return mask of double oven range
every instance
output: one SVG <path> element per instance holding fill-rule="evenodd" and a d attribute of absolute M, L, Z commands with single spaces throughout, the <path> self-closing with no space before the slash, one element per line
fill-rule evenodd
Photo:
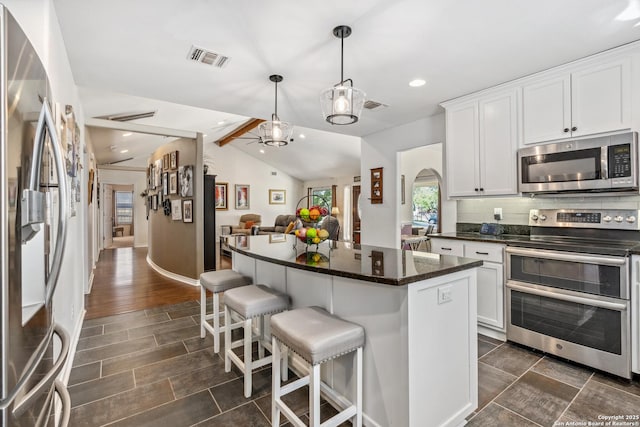
<path fill-rule="evenodd" d="M 507 250 L 507 339 L 626 378 L 631 378 L 631 317 L 630 291 L 631 287 L 630 250 L 640 244 L 639 210 L 561 210 L 542 209 L 530 211 L 531 237 L 527 240 L 511 243 Z"/>

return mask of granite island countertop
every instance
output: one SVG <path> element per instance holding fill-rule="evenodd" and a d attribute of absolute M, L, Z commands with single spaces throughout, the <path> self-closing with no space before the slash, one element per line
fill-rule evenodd
<path fill-rule="evenodd" d="M 327 241 L 314 245 L 307 246 L 292 235 L 272 234 L 273 235 L 237 236 L 228 238 L 229 248 L 233 251 L 257 259 L 299 269 L 381 284 L 400 286 L 464 270 L 481 266 L 483 261 L 453 256 L 365 245 L 355 245 L 349 242 Z"/>

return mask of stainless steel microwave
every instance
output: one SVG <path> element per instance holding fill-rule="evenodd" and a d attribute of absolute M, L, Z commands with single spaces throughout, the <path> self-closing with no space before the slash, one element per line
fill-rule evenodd
<path fill-rule="evenodd" d="M 579 193 L 602 192 L 638 192 L 638 151 L 637 132 L 629 132 L 619 134 L 523 148 L 518 151 L 519 191 L 523 193 Z"/>

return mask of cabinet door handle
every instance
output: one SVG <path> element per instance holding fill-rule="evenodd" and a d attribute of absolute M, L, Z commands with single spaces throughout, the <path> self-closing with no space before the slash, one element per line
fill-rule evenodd
<path fill-rule="evenodd" d="M 564 132 L 567 133 L 568 133 L 570 129 L 568 128 L 564 128 Z"/>
<path fill-rule="evenodd" d="M 453 248 L 441 247 L 441 250 L 451 251 L 452 249 Z"/>
<path fill-rule="evenodd" d="M 476 192 L 480 190 L 478 188 L 474 188 L 474 192 L 475 190 Z"/>
<path fill-rule="evenodd" d="M 484 188 L 480 188 L 480 191 L 484 191 Z"/>
<path fill-rule="evenodd" d="M 476 254 L 481 255 L 489 255 L 489 253 L 487 252 L 482 252 L 476 251 Z"/>
<path fill-rule="evenodd" d="M 572 127 L 571 130 L 575 132 L 576 130 L 577 132 L 577 127 L 573 126 L 575 127 Z"/>

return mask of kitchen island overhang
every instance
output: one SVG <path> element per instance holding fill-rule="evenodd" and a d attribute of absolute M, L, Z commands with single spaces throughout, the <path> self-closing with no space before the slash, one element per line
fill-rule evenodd
<path fill-rule="evenodd" d="M 231 238 L 229 242 L 233 257 L 233 269 L 253 278 L 254 282 L 270 286 L 291 295 L 292 307 L 320 306 L 344 319 L 360 324 L 365 328 L 366 340 L 364 351 L 364 393 L 363 406 L 365 425 L 378 426 L 460 426 L 477 407 L 476 267 L 481 266 L 481 261 L 450 256 L 416 252 L 330 241 L 308 247 L 291 236 L 283 235 L 278 237 L 262 236 Z M 350 399 L 354 396 L 353 366 L 351 358 L 345 357 L 331 362 L 323 371 L 323 379 L 340 393 Z"/>

